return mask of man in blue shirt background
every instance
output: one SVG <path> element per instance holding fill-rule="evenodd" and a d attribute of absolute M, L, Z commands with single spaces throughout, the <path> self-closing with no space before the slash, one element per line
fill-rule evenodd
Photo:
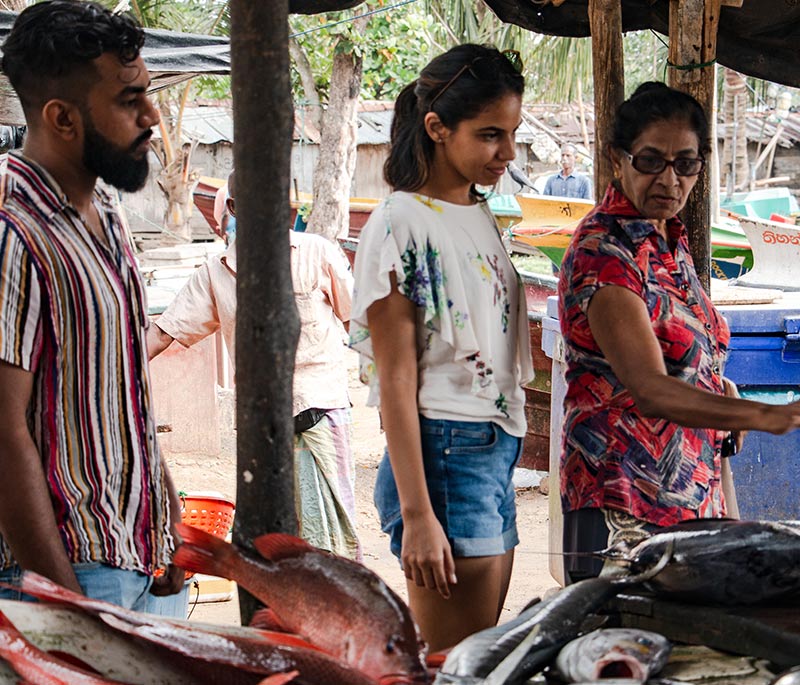
<path fill-rule="evenodd" d="M 564 144 L 561 149 L 561 162 L 562 170 L 548 179 L 544 189 L 544 195 L 552 195 L 590 200 L 592 195 L 588 176 L 574 172 L 577 149 L 573 144 Z"/>

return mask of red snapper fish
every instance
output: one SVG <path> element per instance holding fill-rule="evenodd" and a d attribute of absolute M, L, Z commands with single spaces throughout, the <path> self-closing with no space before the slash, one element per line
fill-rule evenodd
<path fill-rule="evenodd" d="M 254 540 L 255 549 L 265 558 L 259 559 L 246 554 L 235 546 L 196 528 L 178 524 L 179 532 L 183 540 L 174 557 L 174 563 L 187 570 L 228 578 L 236 582 L 272 609 L 285 627 L 374 679 L 384 682 L 428 682 L 424 662 L 425 646 L 407 606 L 376 574 L 359 563 L 316 549 L 300 539 L 287 534 L 268 534 Z"/>
<path fill-rule="evenodd" d="M 266 676 L 275 676 L 276 680 L 266 682 L 272 685 L 289 682 L 287 674 L 297 670 L 299 681 L 306 685 L 376 685 L 374 680 L 295 635 L 231 626 L 205 626 L 136 612 L 73 592 L 35 573 L 29 571 L 24 573 L 19 587 L 23 592 L 42 600 L 69 606 L 97 616 L 110 628 L 156 648 L 159 655 L 172 661 L 178 660 L 183 671 L 197 678 L 197 682 L 219 685 L 259 685 Z"/>
<path fill-rule="evenodd" d="M 0 657 L 9 663 L 15 672 L 23 678 L 22 682 L 31 685 L 126 685 L 118 681 L 108 679 L 73 665 L 39 648 L 29 641 L 14 625 L 7 616 L 0 611 Z"/>

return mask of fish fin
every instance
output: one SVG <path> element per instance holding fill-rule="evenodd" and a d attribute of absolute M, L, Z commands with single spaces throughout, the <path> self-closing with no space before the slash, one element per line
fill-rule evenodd
<path fill-rule="evenodd" d="M 299 670 L 294 670 L 288 672 L 271 675 L 260 681 L 259 681 L 258 685 L 283 685 L 292 681 L 299 675 Z"/>
<path fill-rule="evenodd" d="M 256 537 L 252 543 L 261 556 L 268 560 L 273 561 L 299 556 L 310 551 L 319 551 L 298 537 L 282 533 L 271 533 Z"/>
<path fill-rule="evenodd" d="M 287 628 L 272 608 L 264 607 L 255 611 L 250 622 L 249 627 L 267 631 L 291 633 L 291 629 Z"/>
<path fill-rule="evenodd" d="M 297 647 L 315 652 L 320 652 L 330 654 L 326 650 L 310 642 L 305 638 L 295 633 L 265 630 L 257 628 L 253 628 L 263 639 L 271 644 L 278 645 Z"/>
<path fill-rule="evenodd" d="M 198 528 L 179 523 L 176 527 L 182 540 L 181 544 L 176 550 L 173 557 L 173 564 L 188 571 L 198 572 L 225 578 L 232 578 L 230 570 L 234 557 L 238 554 L 238 550 L 229 543 Z"/>
<path fill-rule="evenodd" d="M 448 655 L 452 648 L 446 648 L 446 649 L 427 655 L 425 663 L 428 668 L 439 669 L 444 663 Z"/>
<path fill-rule="evenodd" d="M 518 613 L 518 615 L 521 614 L 532 607 L 540 603 L 543 600 L 537 596 L 530 600 Z"/>
<path fill-rule="evenodd" d="M 10 632 L 18 632 L 15 626 L 7 616 L 0 610 L 0 627 Z"/>

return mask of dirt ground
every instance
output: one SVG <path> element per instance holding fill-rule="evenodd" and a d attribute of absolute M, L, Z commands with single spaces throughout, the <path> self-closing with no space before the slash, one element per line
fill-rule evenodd
<path fill-rule="evenodd" d="M 395 559 L 389 551 L 388 538 L 382 533 L 372 501 L 372 492 L 378 465 L 384 449 L 384 438 L 380 431 L 376 409 L 365 406 L 367 391 L 357 378 L 357 355 L 348 350 L 347 361 L 349 369 L 351 398 L 353 405 L 353 449 L 356 465 L 356 495 L 358 532 L 363 546 L 365 563 L 402 596 L 406 597 L 405 580 Z M 501 621 L 512 617 L 535 596 L 542 596 L 545 591 L 557 586 L 548 569 L 547 541 L 548 527 L 548 500 L 537 487 L 517 490 L 518 522 L 521 544 L 517 547 L 515 564 L 508 596 Z M 168 459 L 177 488 L 186 491 L 216 491 L 231 497 L 235 494 L 235 440 L 223 440 L 224 449 L 218 458 L 199 458 L 188 455 L 173 456 Z M 213 623 L 239 624 L 238 605 L 235 598 L 230 601 L 194 604 L 190 601 L 190 619 Z M 189 598 L 194 599 L 196 593 L 193 589 Z"/>

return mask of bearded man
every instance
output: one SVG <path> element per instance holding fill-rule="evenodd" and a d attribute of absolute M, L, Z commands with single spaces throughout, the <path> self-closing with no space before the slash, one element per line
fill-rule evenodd
<path fill-rule="evenodd" d="M 70 589 L 132 609 L 145 610 L 149 597 L 173 595 L 183 588 L 183 572 L 170 564 L 174 541 L 171 524 L 179 518 L 179 504 L 157 446 L 146 351 L 147 318 L 143 287 L 128 236 L 110 197 L 95 186 L 98 178 L 129 193 L 141 188 L 147 177 L 149 139 L 160 117 L 146 93 L 151 79 L 139 53 L 145 39 L 141 28 L 130 19 L 90 2 L 54 0 L 30 6 L 18 17 L 3 47 L 2 68 L 21 100 L 28 127 L 23 153 L 11 152 L 0 192 L 0 459 L 0 580 L 14 580 L 22 570 L 33 570 Z"/>

